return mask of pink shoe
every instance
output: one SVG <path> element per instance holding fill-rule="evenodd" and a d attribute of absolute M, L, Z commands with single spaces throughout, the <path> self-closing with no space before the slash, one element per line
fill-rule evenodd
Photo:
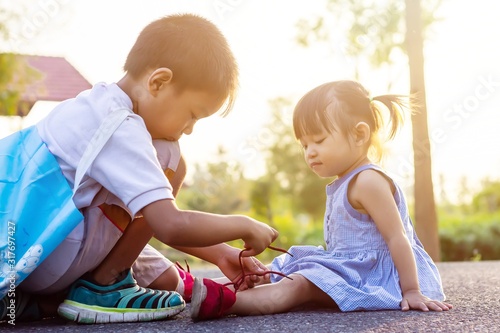
<path fill-rule="evenodd" d="M 224 316 L 226 311 L 233 306 L 236 300 L 236 293 L 225 286 L 205 278 L 195 278 L 193 290 L 193 297 L 191 303 L 191 318 L 196 321 L 220 318 Z"/>
<path fill-rule="evenodd" d="M 179 262 L 176 262 L 176 267 L 178 271 L 179 275 L 182 280 L 184 284 L 184 292 L 182 296 L 186 302 L 187 304 L 191 301 L 194 282 L 194 278 L 192 274 L 190 272 L 190 268 L 186 261 L 186 264 L 187 270 L 186 270 L 181 266 Z"/>

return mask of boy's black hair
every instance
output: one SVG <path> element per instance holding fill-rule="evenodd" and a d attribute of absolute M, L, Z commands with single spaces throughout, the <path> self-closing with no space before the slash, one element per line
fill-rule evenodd
<path fill-rule="evenodd" d="M 152 22 L 143 29 L 129 53 L 123 69 L 134 78 L 139 78 L 145 71 L 165 67 L 173 71 L 173 82 L 178 90 L 189 89 L 207 91 L 228 100 L 224 114 L 228 113 L 233 106 L 238 84 L 238 66 L 226 39 L 215 25 L 206 19 L 196 15 L 188 14 L 178 14 L 164 17 Z"/>

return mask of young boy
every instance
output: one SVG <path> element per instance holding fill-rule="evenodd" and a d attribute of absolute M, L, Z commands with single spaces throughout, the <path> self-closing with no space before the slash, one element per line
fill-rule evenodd
<path fill-rule="evenodd" d="M 57 159 L 63 173 L 70 184 L 74 183 L 76 167 L 89 141 L 105 117 L 116 109 L 130 108 L 130 115 L 113 134 L 86 173 L 74 198 L 75 205 L 82 210 L 85 219 L 51 255 L 19 286 L 19 290 L 39 294 L 54 294 L 72 286 L 66 299 L 59 307 L 58 314 L 75 321 L 84 323 L 142 321 L 167 318 L 183 310 L 185 303 L 178 293 L 161 290 L 177 290 L 189 297 L 189 279 L 183 282 L 176 267 L 146 244 L 153 235 L 164 243 L 217 265 L 228 278 L 236 280 L 240 272 L 238 250 L 225 244 L 229 240 L 242 239 L 246 248 L 244 265 L 248 271 L 259 272 L 266 268 L 251 257 L 263 251 L 278 235 L 277 231 L 262 223 L 245 216 L 227 216 L 177 209 L 174 199 L 185 175 L 185 165 L 180 155 L 177 140 L 184 134 L 190 134 L 197 120 L 213 115 L 225 104 L 225 114 L 231 110 L 236 92 L 238 71 L 234 57 L 223 35 L 212 23 L 195 15 L 172 15 L 153 22 L 142 31 L 127 58 L 124 68 L 126 75 L 116 84 L 97 84 L 90 90 L 62 103 L 37 125 L 39 135 Z M 253 281 L 247 280 L 247 286 L 251 286 Z"/>

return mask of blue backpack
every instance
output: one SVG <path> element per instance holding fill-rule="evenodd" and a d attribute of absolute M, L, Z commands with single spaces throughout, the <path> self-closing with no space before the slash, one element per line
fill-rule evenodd
<path fill-rule="evenodd" d="M 131 111 L 127 109 L 120 109 L 109 113 L 89 143 L 76 170 L 75 181 L 72 189 L 64 176 L 56 159 L 41 139 L 35 126 L 24 129 L 0 140 L 0 299 L 11 292 L 32 272 L 40 265 L 84 218 L 73 202 L 73 197 L 85 173 L 111 136 Z"/>

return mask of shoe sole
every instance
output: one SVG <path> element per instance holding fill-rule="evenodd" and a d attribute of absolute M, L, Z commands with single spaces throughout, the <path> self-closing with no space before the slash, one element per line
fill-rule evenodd
<path fill-rule="evenodd" d="M 183 311 L 185 307 L 185 304 L 180 305 L 166 309 L 121 309 L 107 308 L 96 306 L 91 306 L 72 301 L 67 300 L 58 307 L 58 314 L 67 319 L 82 324 L 110 323 L 143 322 L 161 320 L 174 316 Z"/>
<path fill-rule="evenodd" d="M 191 318 L 195 321 L 198 317 L 202 302 L 206 299 L 207 295 L 207 289 L 203 282 L 203 280 L 199 278 L 195 278 L 192 292 L 191 305 Z"/>

